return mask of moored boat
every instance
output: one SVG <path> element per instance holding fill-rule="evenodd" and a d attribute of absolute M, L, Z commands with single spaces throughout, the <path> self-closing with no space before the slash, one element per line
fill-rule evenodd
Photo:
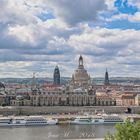
<path fill-rule="evenodd" d="M 105 124 L 110 124 L 123 123 L 124 121 L 122 118 L 115 114 L 113 115 L 105 115 L 107 114 L 103 115 L 104 123 Z"/>
<path fill-rule="evenodd" d="M 97 125 L 95 124 L 99 125 L 97 124 L 110 124 L 123 123 L 124 122 L 122 118 L 121 118 L 117 115 L 100 115 L 102 116 L 98 116 L 90 117 L 89 116 L 83 117 L 77 117 L 72 121 L 70 121 L 70 124 L 86 124 L 84 125 L 92 124 L 90 125 L 94 124 Z"/>
<path fill-rule="evenodd" d="M 23 117 L 0 117 L 0 127 L 5 126 L 43 126 L 50 125 L 54 125 L 58 123 L 58 120 L 56 119 L 48 119 L 42 116 L 27 116 Z"/>

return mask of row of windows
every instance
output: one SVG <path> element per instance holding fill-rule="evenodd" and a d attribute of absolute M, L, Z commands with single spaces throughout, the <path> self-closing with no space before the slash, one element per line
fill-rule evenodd
<path fill-rule="evenodd" d="M 55 96 L 51 97 L 53 96 L 49 97 L 33 97 L 31 98 L 35 100 L 38 99 L 56 99 L 69 98 L 70 99 L 75 98 L 73 99 L 77 98 L 80 99 L 78 98 L 84 99 L 82 98 L 88 99 L 86 98 L 90 99 L 94 99 L 93 95 L 92 97 L 90 96 L 72 96 L 66 97 L 68 96 L 61 97 L 63 96 L 57 97 L 59 96 L 53 97 Z"/>
<path fill-rule="evenodd" d="M 115 105 L 117 103 L 114 101 L 97 101 L 96 103 L 99 105 Z"/>

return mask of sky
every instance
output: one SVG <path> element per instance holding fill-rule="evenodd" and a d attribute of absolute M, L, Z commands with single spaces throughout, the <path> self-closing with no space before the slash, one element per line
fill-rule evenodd
<path fill-rule="evenodd" d="M 0 78 L 13 77 L 31 77 L 35 72 L 37 77 L 52 77 L 55 66 L 58 65 L 62 77 L 70 77 L 76 68 L 77 68 L 79 55 L 83 55 L 84 63 L 85 68 L 92 77 L 103 77 L 107 67 L 110 77 L 140 77 L 140 0 L 0 0 L 0 73 Z"/>

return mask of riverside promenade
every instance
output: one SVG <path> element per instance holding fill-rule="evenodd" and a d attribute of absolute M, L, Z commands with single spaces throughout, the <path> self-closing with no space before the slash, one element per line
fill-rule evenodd
<path fill-rule="evenodd" d="M 67 124 L 69 121 L 78 116 L 82 116 L 87 114 L 91 116 L 91 117 L 95 117 L 93 116 L 96 115 L 97 111 L 98 113 L 115 114 L 119 114 L 120 117 L 124 120 L 125 120 L 128 118 L 129 118 L 133 121 L 135 121 L 140 120 L 140 107 L 138 106 L 132 106 L 132 114 L 126 114 L 124 113 L 127 108 L 128 107 L 116 106 L 85 106 L 81 107 L 69 106 L 42 106 L 38 107 L 28 106 L 9 106 L 7 107 L 0 107 L 0 115 L 3 116 L 7 116 L 14 115 L 18 116 L 35 115 L 40 115 L 44 116 L 48 118 L 55 118 L 59 120 L 59 124 Z"/>
<path fill-rule="evenodd" d="M 38 107 L 30 106 L 8 106 L 6 107 L 0 107 L 0 115 L 14 115 L 12 114 L 19 115 L 40 115 L 57 114 L 76 114 L 80 112 L 82 113 L 86 112 L 91 113 L 100 112 L 104 111 L 106 113 L 113 113 L 120 114 L 125 113 L 125 112 L 127 108 L 126 106 L 36 106 Z M 136 114 L 140 114 L 140 106 L 130 106 L 131 110 L 132 108 L 132 113 Z"/>

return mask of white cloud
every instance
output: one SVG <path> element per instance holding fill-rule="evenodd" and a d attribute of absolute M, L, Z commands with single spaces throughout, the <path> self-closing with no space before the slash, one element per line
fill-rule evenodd
<path fill-rule="evenodd" d="M 98 12 L 106 9 L 106 5 L 104 0 L 85 0 L 74 0 L 74 2 L 70 0 L 69 1 L 67 0 L 50 0 L 52 1 L 48 1 L 48 2 L 54 11 L 54 12 L 56 16 L 64 21 L 70 25 L 74 25 L 83 22 L 88 22 L 93 21 L 98 19 Z"/>
<path fill-rule="evenodd" d="M 31 7 L 27 6 L 25 1 L 21 0 L 1 0 L 0 3 L 0 10 L 1 8 L 0 17 L 0 21 L 1 23 L 16 24 L 14 23 L 21 24 L 28 24 L 30 22 L 35 23 L 37 18 L 36 18 L 35 14 L 40 11 L 38 8 Z"/>
<path fill-rule="evenodd" d="M 11 36 L 14 36 L 15 37 L 24 43 L 26 43 L 27 42 L 32 44 L 33 46 L 35 42 L 36 41 L 34 37 L 33 30 L 31 29 L 32 27 L 31 28 L 27 26 L 23 26 L 17 25 L 14 27 L 9 27 L 9 32 L 7 33 Z"/>
<path fill-rule="evenodd" d="M 135 22 L 139 23 L 140 21 L 140 12 L 136 12 L 134 15 L 128 16 L 128 20 L 131 22 Z"/>
<path fill-rule="evenodd" d="M 32 62 L 32 66 L 27 66 L 23 65 L 23 67 L 19 67 L 13 63 L 12 64 L 15 68 L 18 75 L 25 70 L 31 74 L 34 71 L 40 73 L 40 77 L 46 73 L 48 76 L 52 76 L 52 72 L 57 63 L 63 71 L 62 76 L 71 76 L 72 72 L 77 66 L 78 57 L 81 53 L 84 57 L 84 62 L 86 68 L 92 76 L 103 76 L 106 66 L 110 69 L 112 76 L 120 74 L 120 76 L 126 76 L 131 74 L 133 67 L 139 67 L 139 61 L 140 59 L 139 54 L 140 49 L 139 45 L 140 39 L 139 40 L 140 31 L 131 29 L 127 30 L 115 29 L 99 28 L 101 27 L 95 28 L 91 28 L 86 25 L 84 26 L 80 26 L 79 29 L 83 31 L 78 34 L 71 34 L 69 38 L 61 37 L 57 36 L 55 32 L 54 33 L 49 30 L 51 35 L 50 40 L 44 41 L 47 42 L 46 46 L 40 47 L 36 50 L 32 49 L 25 51 L 16 49 L 14 51 L 14 57 L 16 54 L 16 50 L 18 54 L 16 60 L 24 59 L 26 64 L 27 61 Z M 40 32 L 39 36 L 45 39 L 45 33 Z M 137 70 L 134 75 L 140 75 Z M 4 69 L 7 69 L 7 65 L 5 65 Z M 69 30 L 65 30 L 65 32 L 69 32 Z M 43 28 L 44 30 L 46 25 L 44 25 Z M 7 52 L 8 55 L 11 52 Z M 50 26 L 54 29 L 55 27 Z M 49 28 L 45 30 L 48 31 Z M 28 73 L 23 73 L 26 75 Z M 22 59 L 20 58 L 22 55 Z M 8 68 L 9 70 L 9 65 Z M 10 76 L 10 71 L 9 74 Z"/>
<path fill-rule="evenodd" d="M 100 54 L 104 53 L 104 54 L 113 52 L 114 49 L 114 51 L 119 50 L 122 48 L 127 48 L 130 43 L 132 44 L 137 42 L 139 39 L 140 31 L 132 30 L 127 30 L 115 29 L 97 28 L 93 29 L 91 28 L 88 32 L 88 30 L 84 32 L 80 35 L 73 35 L 70 37 L 69 44 L 73 47 L 79 52 L 82 51 L 84 54 L 84 52 L 95 53 L 96 55 L 96 51 Z"/>
<path fill-rule="evenodd" d="M 121 13 L 117 15 L 113 15 L 111 18 L 107 18 L 104 20 L 108 21 L 112 21 L 123 20 L 128 20 L 130 22 L 135 23 L 139 23 L 140 21 L 140 12 L 136 12 L 134 15 L 126 14 Z"/>
<path fill-rule="evenodd" d="M 131 30 L 111 29 L 101 28 L 98 28 L 94 29 L 90 29 L 90 31 L 83 32 L 83 34 L 79 35 L 74 35 L 70 37 L 69 43 L 75 50 L 77 54 L 85 54 L 85 56 L 89 58 L 88 61 L 87 65 L 90 71 L 94 74 L 93 69 L 94 69 L 97 75 L 105 70 L 106 66 L 107 67 L 113 71 L 114 71 L 113 75 L 118 73 L 114 73 L 117 71 L 120 76 L 126 76 L 131 74 L 131 70 L 132 70 L 131 66 L 129 65 L 133 65 L 132 67 L 139 67 L 140 55 L 139 57 L 140 49 L 139 45 L 140 39 L 139 40 L 140 32 L 140 31 L 135 30 Z M 135 74 L 135 75 L 139 75 L 138 70 Z M 123 72 L 127 69 L 127 73 Z"/>
<path fill-rule="evenodd" d="M 111 10 L 116 10 L 116 9 L 114 5 L 114 1 L 112 0 L 105 0 L 105 2 L 109 11 L 110 10 L 113 11 Z"/>
<path fill-rule="evenodd" d="M 1 70 L 0 77 L 31 77 L 33 72 L 38 72 L 39 76 L 51 76 L 55 65 L 59 65 L 60 70 L 62 70 L 61 76 L 71 76 L 72 72 L 77 66 L 77 59 L 81 53 L 84 57 L 85 67 L 92 76 L 104 76 L 104 72 L 106 67 L 110 69 L 112 76 L 116 75 L 125 76 L 130 75 L 135 68 L 139 69 L 139 64 L 140 56 L 139 58 L 140 31 L 131 29 L 129 30 L 111 29 L 90 26 L 87 24 L 91 21 L 97 21 L 99 12 L 107 9 L 110 10 L 115 10 L 113 1 L 109 0 L 77 0 L 73 1 L 69 0 L 23 0 L 0 0 L 0 6 L 1 10 L 0 15 L 0 63 Z M 132 22 L 139 22 L 139 11 L 134 16 L 123 14 L 113 16 L 111 20 L 127 19 Z M 42 13 L 46 13 L 51 11 L 56 18 L 52 19 L 43 20 L 38 16 Z M 138 70 L 134 72 L 137 77 L 139 74 Z"/>

